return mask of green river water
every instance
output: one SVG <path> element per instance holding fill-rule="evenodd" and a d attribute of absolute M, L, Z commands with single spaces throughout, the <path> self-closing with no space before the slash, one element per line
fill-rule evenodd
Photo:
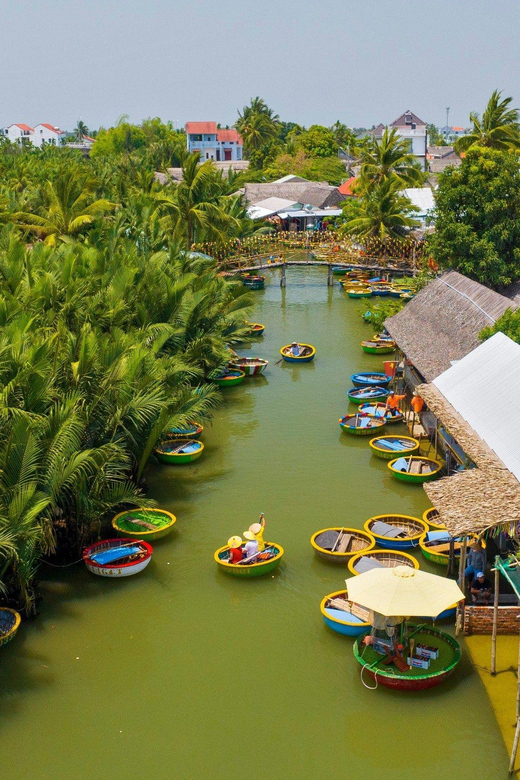
<path fill-rule="evenodd" d="M 255 354 L 271 361 L 265 374 L 225 391 L 225 401 L 202 436 L 206 447 L 202 459 L 188 467 L 152 466 L 147 476 L 151 496 L 179 517 L 173 534 L 155 543 L 154 558 L 145 573 L 117 582 L 92 576 L 83 566 L 42 571 L 40 617 L 23 625 L 15 641 L 0 651 L 0 778 L 31 780 L 169 778 L 223 780 L 278 778 L 456 778 L 478 780 L 497 777 L 508 760 L 489 701 L 466 652 L 454 676 L 440 688 L 416 694 L 364 689 L 350 639 L 327 629 L 318 608 L 322 596 L 343 586 L 347 570 L 315 558 L 308 539 L 319 528 L 343 525 L 361 527 L 368 517 L 389 511 L 420 516 L 429 503 L 421 487 L 398 483 L 387 472 L 385 462 L 371 457 L 367 439 L 342 434 L 336 420 L 346 409 L 350 374 L 357 370 L 380 369 L 382 359 L 361 353 L 360 341 L 371 333 L 358 315 L 367 303 L 348 300 L 338 285 L 328 289 L 324 268 L 289 268 L 286 289 L 280 289 L 278 272 L 269 272 L 265 292 L 258 292 L 254 319 L 266 324 L 265 337 L 243 354 Z M 275 575 L 251 581 L 236 580 L 218 571 L 212 553 L 233 534 L 241 534 L 263 511 L 267 517 L 267 539 L 283 544 L 286 556 Z M 280 346 L 296 339 L 316 345 L 317 359 L 308 365 L 277 364 Z"/>

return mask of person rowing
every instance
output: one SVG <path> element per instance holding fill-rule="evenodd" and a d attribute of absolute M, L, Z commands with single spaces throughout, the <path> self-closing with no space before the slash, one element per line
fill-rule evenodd
<path fill-rule="evenodd" d="M 264 534 L 265 524 L 265 520 L 264 513 L 260 513 L 259 522 L 252 524 L 247 531 L 251 532 L 258 543 L 258 549 L 261 553 L 265 548 Z"/>
<path fill-rule="evenodd" d="M 301 350 L 300 345 L 296 342 L 293 341 L 290 347 L 289 351 L 291 355 L 295 357 L 299 357 L 301 354 Z"/>
<path fill-rule="evenodd" d="M 392 416 L 397 416 L 400 414 L 399 403 L 402 400 L 407 396 L 403 395 L 396 395 L 395 391 L 391 390 L 388 396 L 386 403 L 386 411 Z"/>

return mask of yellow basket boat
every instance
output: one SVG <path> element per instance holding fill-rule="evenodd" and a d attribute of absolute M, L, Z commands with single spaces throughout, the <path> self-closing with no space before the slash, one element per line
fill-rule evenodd
<path fill-rule="evenodd" d="M 313 548 L 318 556 L 330 561 L 337 563 L 345 563 L 353 556 L 361 552 L 365 552 L 371 550 L 376 544 L 374 536 L 370 533 L 358 529 L 343 527 L 333 527 L 320 530 L 313 534 L 310 541 Z"/>

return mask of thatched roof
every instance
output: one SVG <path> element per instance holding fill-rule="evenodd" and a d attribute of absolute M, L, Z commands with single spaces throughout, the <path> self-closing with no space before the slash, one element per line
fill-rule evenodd
<path fill-rule="evenodd" d="M 247 183 L 244 187 L 244 198 L 248 204 L 253 204 L 271 197 L 275 197 L 310 205 L 320 208 L 336 204 L 345 198 L 339 193 L 339 189 L 326 183 L 305 181 L 301 182 Z"/>
<path fill-rule="evenodd" d="M 386 320 L 385 326 L 406 356 L 427 381 L 431 381 L 448 368 L 453 360 L 459 360 L 479 345 L 479 332 L 485 327 L 492 324 L 509 308 L 518 308 L 518 302 L 496 292 L 454 271 L 449 271 L 431 282 L 422 290 L 396 315 Z"/>

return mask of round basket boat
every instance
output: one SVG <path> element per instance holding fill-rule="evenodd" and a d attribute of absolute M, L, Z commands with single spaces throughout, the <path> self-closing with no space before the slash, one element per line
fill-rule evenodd
<path fill-rule="evenodd" d="M 322 529 L 313 534 L 310 541 L 313 548 L 318 556 L 334 563 L 346 563 L 354 556 L 372 550 L 376 543 L 374 536 L 368 532 L 358 529 L 343 527 L 334 527 L 332 528 Z"/>
<path fill-rule="evenodd" d="M 343 431 L 352 435 L 361 436 L 366 436 L 382 430 L 386 425 L 386 420 L 361 414 L 348 414 L 339 419 L 340 426 Z"/>
<path fill-rule="evenodd" d="M 350 402 L 357 404 L 365 403 L 369 401 L 372 402 L 385 401 L 389 394 L 388 390 L 382 387 L 376 386 L 371 386 L 367 387 L 350 389 L 347 394 Z"/>
<path fill-rule="evenodd" d="M 250 328 L 250 335 L 258 336 L 263 334 L 265 330 L 265 325 L 264 325 L 260 323 L 254 323 L 246 322 L 246 323 Z"/>
<path fill-rule="evenodd" d="M 242 279 L 243 284 L 249 289 L 254 290 L 264 289 L 265 284 L 265 276 L 247 276 Z"/>
<path fill-rule="evenodd" d="M 292 345 L 290 344 L 284 346 L 280 349 L 280 353 L 285 361 L 299 363 L 312 361 L 315 357 L 316 351 L 315 347 L 309 344 L 299 343 L 298 345 L 301 350 L 301 354 L 297 356 L 290 353 Z"/>
<path fill-rule="evenodd" d="M 366 553 L 362 553 L 352 557 L 348 564 L 349 571 L 354 575 L 358 575 L 375 568 L 385 567 L 392 568 L 399 566 L 408 566 L 412 568 L 419 569 L 419 562 L 410 554 L 400 551 L 374 549 Z"/>
<path fill-rule="evenodd" d="M 355 604 L 348 599 L 348 591 L 345 589 L 328 594 L 323 598 L 320 604 L 320 610 L 326 625 L 339 634 L 350 636 L 358 636 L 366 632 L 370 627 L 368 620 L 369 611 L 360 606 Z"/>
<path fill-rule="evenodd" d="M 203 431 L 203 426 L 195 422 L 183 427 L 177 427 L 166 429 L 162 434 L 165 438 L 174 440 L 189 439 L 198 439 Z"/>
<path fill-rule="evenodd" d="M 21 622 L 21 615 L 16 611 L 6 607 L 0 607 L 0 647 L 7 644 L 14 639 Z"/>
<path fill-rule="evenodd" d="M 387 465 L 394 477 L 399 480 L 417 484 L 421 484 L 428 481 L 435 479 L 439 476 L 443 467 L 442 463 L 436 460 L 420 456 L 411 456 L 409 457 L 401 457 L 391 461 Z"/>
<path fill-rule="evenodd" d="M 223 388 L 238 385 L 244 380 L 246 374 L 242 371 L 237 369 L 231 369 L 219 374 L 215 376 L 210 376 L 209 380 L 213 383 Z"/>
<path fill-rule="evenodd" d="M 266 542 L 264 550 L 253 563 L 229 563 L 229 546 L 225 546 L 218 549 L 214 554 L 214 558 L 220 569 L 230 575 L 245 578 L 249 578 L 261 576 L 268 574 L 278 567 L 284 552 L 283 548 L 277 544 Z M 261 558 L 264 555 L 269 557 Z"/>
<path fill-rule="evenodd" d="M 386 334 L 380 333 L 378 334 L 374 334 L 371 340 L 377 343 L 386 343 L 390 342 L 394 344 L 395 344 L 395 341 L 390 335 Z"/>
<path fill-rule="evenodd" d="M 335 275 L 344 275 L 348 269 L 348 267 L 346 266 L 332 266 L 332 274 Z"/>
<path fill-rule="evenodd" d="M 374 536 L 378 545 L 383 548 L 394 550 L 404 550 L 419 546 L 420 537 L 428 530 L 427 526 L 422 519 L 411 516 L 396 514 L 391 515 L 382 515 L 369 518 L 364 525 L 365 530 Z"/>
<path fill-rule="evenodd" d="M 359 636 L 355 641 L 353 649 L 355 658 L 363 668 L 362 673 L 362 680 L 369 678 L 378 684 L 398 690 L 408 691 L 423 690 L 439 685 L 451 675 L 461 659 L 461 650 L 457 641 L 449 635 L 434 628 L 426 625 L 416 626 L 408 624 L 408 636 L 414 638 L 416 648 L 419 644 L 428 647 L 434 647 L 439 651 L 436 659 L 431 658 L 428 668 L 423 669 L 413 666 L 402 672 L 391 664 L 384 665 L 385 656 L 376 653 L 372 646 L 366 647 L 363 642 L 364 635 Z"/>
<path fill-rule="evenodd" d="M 155 540 L 165 536 L 171 532 L 176 521 L 176 516 L 166 510 L 156 509 L 146 509 L 139 509 L 127 510 L 116 515 L 112 520 L 112 525 L 115 530 L 126 537 L 150 540 Z"/>
<path fill-rule="evenodd" d="M 397 409 L 397 414 L 392 414 L 390 410 L 387 408 L 385 403 L 371 402 L 360 404 L 360 410 L 372 416 L 383 418 L 384 417 L 387 424 L 394 424 L 402 421 L 405 416 L 400 408 Z"/>
<path fill-rule="evenodd" d="M 103 540 L 92 544 L 83 551 L 83 558 L 88 570 L 99 576 L 110 577 L 124 577 L 134 575 L 146 568 L 152 558 L 153 548 L 145 541 L 128 538 L 119 538 Z"/>
<path fill-rule="evenodd" d="M 354 387 L 378 386 L 387 388 L 391 381 L 392 377 L 389 376 L 382 372 L 362 372 L 351 375 L 351 380 Z"/>
<path fill-rule="evenodd" d="M 372 439 L 369 444 L 374 455 L 382 459 L 391 460 L 398 454 L 403 455 L 411 455 L 419 451 L 420 442 L 411 437 L 405 436 L 387 435 Z"/>
<path fill-rule="evenodd" d="M 452 537 L 447 530 L 434 530 L 424 533 L 419 540 L 419 546 L 424 557 L 428 560 L 439 565 L 448 566 L 449 562 L 450 546 Z M 455 557 L 459 559 L 464 537 L 455 537 L 453 543 Z M 469 536 L 469 542 L 479 541 L 485 550 L 486 542 L 482 539 L 478 539 L 478 536 L 473 534 Z"/>
<path fill-rule="evenodd" d="M 181 442 L 170 441 L 166 440 L 161 442 L 154 450 L 156 458 L 160 461 L 168 464 L 179 465 L 190 463 L 196 460 L 201 456 L 205 445 L 201 442 L 193 440 L 184 440 Z"/>
<path fill-rule="evenodd" d="M 244 357 L 232 360 L 229 365 L 234 369 L 241 371 L 247 376 L 253 376 L 258 375 L 264 372 L 268 364 L 267 360 L 255 357 Z"/>
<path fill-rule="evenodd" d="M 391 353 L 395 351 L 396 347 L 395 341 L 375 342 L 377 341 L 362 341 L 361 345 L 364 352 L 370 354 L 387 354 Z"/>
<path fill-rule="evenodd" d="M 439 522 L 440 518 L 439 513 L 437 509 L 432 507 L 424 511 L 422 518 L 431 528 L 443 530 L 446 528 L 445 523 Z"/>
<path fill-rule="evenodd" d="M 372 297 L 372 290 L 369 288 L 357 288 L 349 287 L 347 290 L 347 294 L 349 298 L 358 299 L 364 298 L 368 298 Z"/>

